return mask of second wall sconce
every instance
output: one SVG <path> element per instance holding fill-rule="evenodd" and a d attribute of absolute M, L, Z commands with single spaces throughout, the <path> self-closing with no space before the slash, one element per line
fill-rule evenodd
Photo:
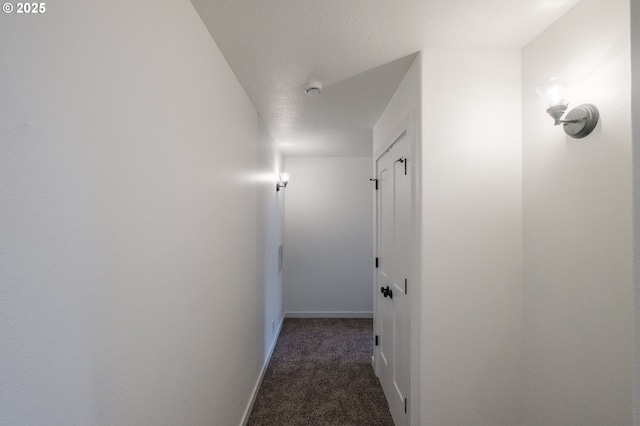
<path fill-rule="evenodd" d="M 590 134 L 597 125 L 599 117 L 599 112 L 596 106 L 591 104 L 583 104 L 576 107 L 567 113 L 564 119 L 561 119 L 569 104 L 569 93 L 571 88 L 577 80 L 573 77 L 562 77 L 552 79 L 539 86 L 537 90 L 545 105 L 547 113 L 554 119 L 556 125 L 562 124 L 566 134 L 573 138 L 582 138 Z"/>
<path fill-rule="evenodd" d="M 281 187 L 282 188 L 286 188 L 287 185 L 289 181 L 289 177 L 290 177 L 289 173 L 284 172 L 279 174 L 279 179 L 276 183 L 276 191 L 279 191 Z"/>

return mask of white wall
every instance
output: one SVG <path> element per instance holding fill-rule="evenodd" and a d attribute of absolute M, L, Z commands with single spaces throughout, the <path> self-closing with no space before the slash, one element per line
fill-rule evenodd
<path fill-rule="evenodd" d="M 279 261 L 279 246 L 284 243 L 284 193 L 275 191 L 275 182 L 280 173 L 284 171 L 284 158 L 267 129 L 261 117 L 259 121 L 258 182 L 258 197 L 257 208 L 258 240 L 257 251 L 259 284 L 256 300 L 260 322 L 263 326 L 263 337 L 265 353 L 262 359 L 267 360 L 275 342 L 276 335 L 283 319 L 284 310 L 282 295 L 282 272 Z"/>
<path fill-rule="evenodd" d="M 374 126 L 373 133 L 373 152 L 375 156 L 378 153 L 382 146 L 403 119 L 410 114 L 419 112 L 421 105 L 421 92 L 420 94 L 421 80 L 420 59 L 421 53 L 417 54 L 415 59 L 378 120 Z"/>
<path fill-rule="evenodd" d="M 288 188 L 281 190 L 286 198 L 285 211 L 285 235 L 283 288 L 285 309 L 289 315 L 335 315 L 339 316 L 360 315 L 370 316 L 373 308 L 372 291 L 373 274 L 372 241 L 373 217 L 372 206 L 373 194 L 371 157 L 287 157 L 285 170 L 292 175 Z"/>
<path fill-rule="evenodd" d="M 377 150 L 402 118 L 413 111 L 419 119 L 416 131 L 419 136 L 416 150 L 419 172 L 417 185 L 420 221 L 416 264 L 421 285 L 416 294 L 420 302 L 413 305 L 413 342 L 420 346 L 413 348 L 411 425 L 519 425 L 521 416 L 522 320 L 521 158 L 520 75 L 520 53 L 516 50 L 428 50 L 420 53 L 374 128 L 374 145 Z"/>
<path fill-rule="evenodd" d="M 523 49 L 523 150 L 524 212 L 525 389 L 526 425 L 628 425 L 632 422 L 633 351 L 632 204 L 629 25 L 629 0 L 584 0 Z M 574 74 L 583 79 L 576 91 L 574 106 L 586 102 L 594 103 L 600 110 L 601 122 L 590 136 L 579 140 L 568 138 L 561 129 L 553 126 L 535 91 L 535 87 L 550 77 Z"/>
<path fill-rule="evenodd" d="M 424 51 L 422 57 L 422 228 L 422 268 L 423 292 L 421 300 L 422 347 L 421 384 L 423 425 L 517 425 L 520 417 L 520 374 L 522 363 L 522 292 L 520 80 L 520 53 L 516 50 L 478 50 L 440 50 Z"/>
<path fill-rule="evenodd" d="M 216 424 L 239 425 L 259 374 L 268 340 L 262 321 L 280 316 L 277 295 L 264 308 L 261 294 L 278 288 L 277 278 L 256 254 L 270 255 L 279 235 L 257 228 L 278 223 L 272 186 L 260 183 L 260 172 L 274 171 L 277 154 L 270 147 L 258 149 L 258 115 L 189 2 L 175 1 L 119 3 L 56 2 L 42 16 L 3 15 L 0 30 L 0 235 L 0 424 Z M 256 223 L 256 211 L 265 216 Z"/>

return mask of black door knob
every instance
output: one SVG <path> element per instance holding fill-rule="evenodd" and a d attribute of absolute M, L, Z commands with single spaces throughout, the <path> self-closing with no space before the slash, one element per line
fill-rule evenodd
<path fill-rule="evenodd" d="M 392 292 L 388 285 L 385 289 L 384 287 L 381 288 L 381 292 L 385 298 L 387 297 L 391 298 L 393 297 Z"/>

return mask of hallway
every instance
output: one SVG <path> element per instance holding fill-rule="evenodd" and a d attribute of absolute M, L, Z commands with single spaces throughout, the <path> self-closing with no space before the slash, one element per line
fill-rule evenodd
<path fill-rule="evenodd" d="M 286 318 L 268 368 L 264 377 L 247 426 L 302 426 L 306 425 L 323 426 L 341 425 L 346 426 L 393 426 L 387 403 L 371 365 L 372 345 L 372 319 Z"/>
<path fill-rule="evenodd" d="M 640 408 L 640 214 L 640 0 L 384 0 L 380 1 L 196 0 L 93 2 L 71 1 L 47 3 L 46 14 L 0 14 L 0 425 L 246 425 L 284 317 L 371 318 L 376 254 L 373 250 L 373 164 L 389 137 L 407 116 L 415 131 L 412 219 L 416 224 L 405 291 L 411 299 L 410 396 L 407 413 L 409 426 L 435 425 L 518 426 L 631 426 Z M 552 122 L 535 90 L 544 81 L 565 74 L 580 78 L 569 107 L 590 102 L 600 111 L 600 122 L 590 136 L 575 141 Z M 310 77 L 323 81 L 322 95 L 309 96 L 302 88 Z M 276 191 L 276 180 L 283 171 L 292 174 L 288 187 Z"/>

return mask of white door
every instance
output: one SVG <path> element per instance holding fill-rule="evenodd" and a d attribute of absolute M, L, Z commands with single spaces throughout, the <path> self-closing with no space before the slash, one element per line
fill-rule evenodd
<path fill-rule="evenodd" d="M 376 161 L 377 190 L 376 195 L 376 276 L 375 297 L 376 303 L 375 328 L 377 344 L 375 352 L 376 370 L 380 380 L 396 426 L 404 426 L 409 424 L 408 412 L 410 381 L 410 304 L 409 293 L 410 289 L 412 210 L 411 200 L 412 188 L 412 161 L 410 157 L 410 142 L 406 128 L 390 147 Z"/>

